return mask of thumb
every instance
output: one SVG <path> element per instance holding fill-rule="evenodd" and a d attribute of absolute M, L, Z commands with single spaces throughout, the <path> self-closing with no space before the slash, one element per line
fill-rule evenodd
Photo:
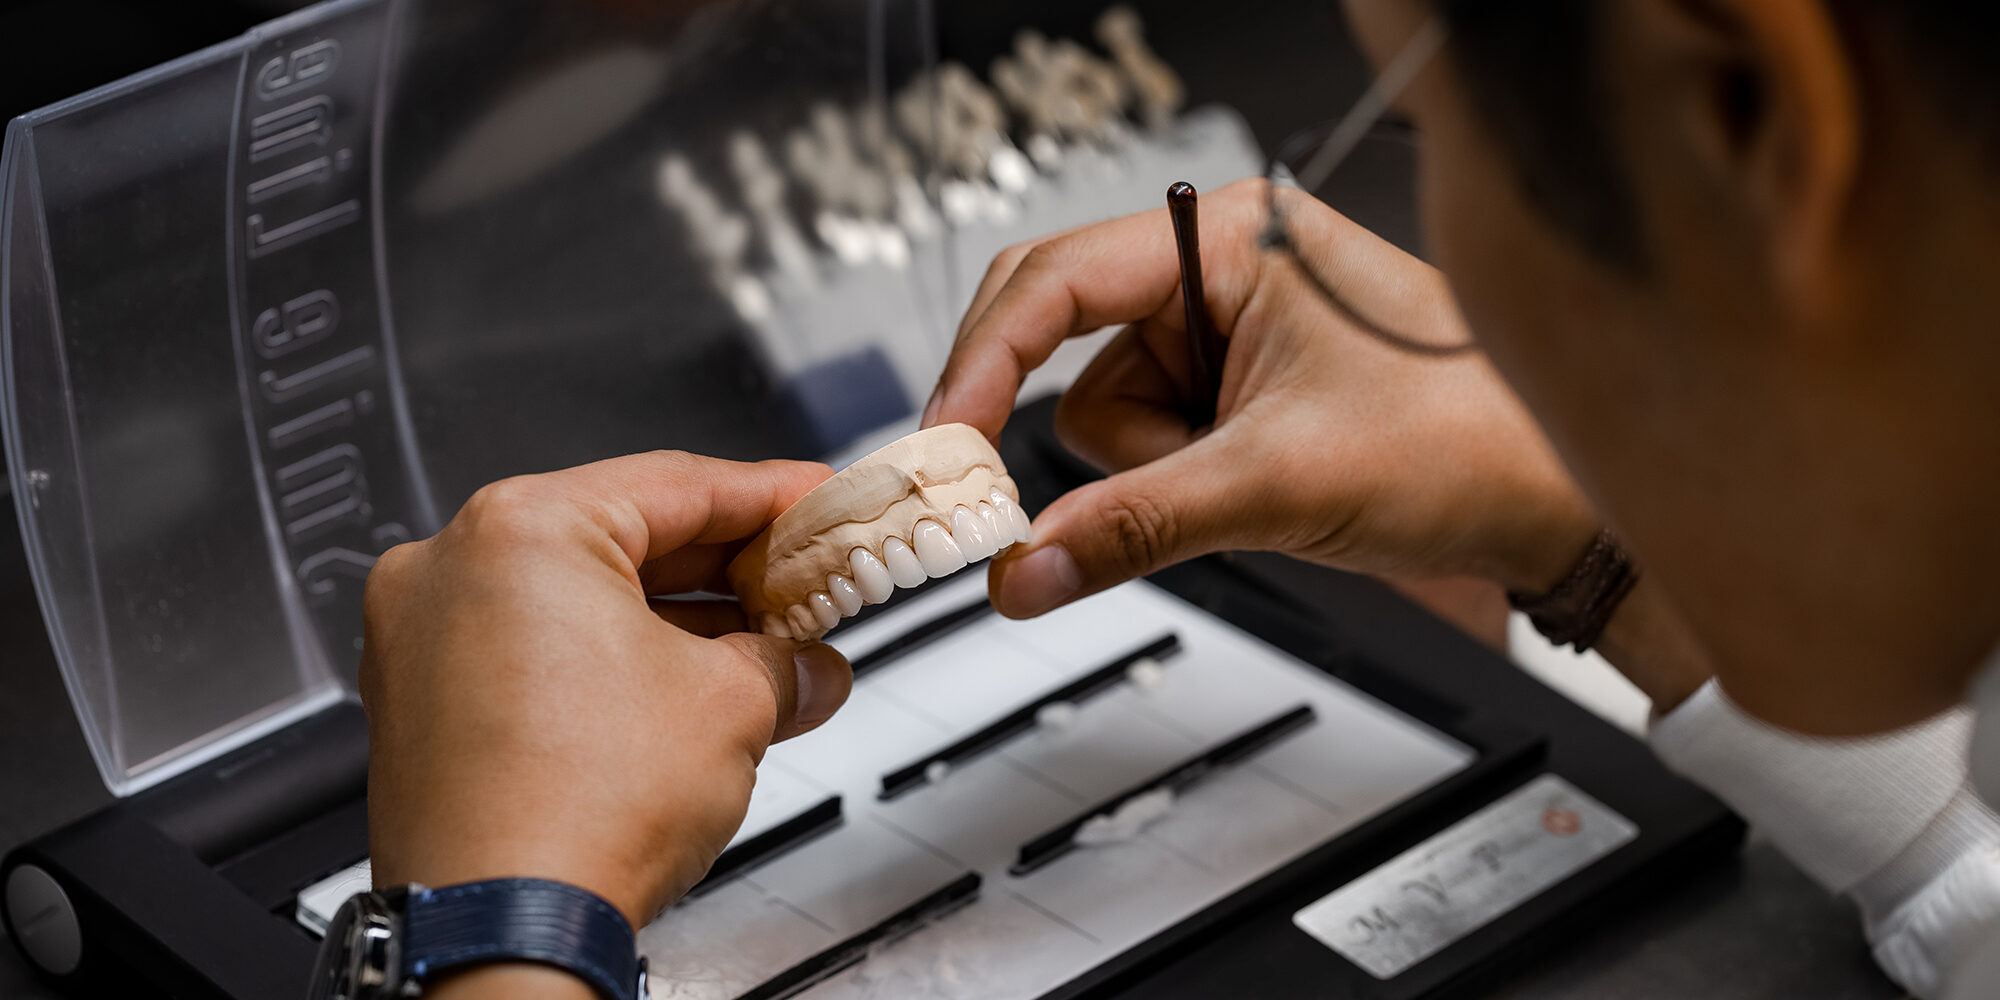
<path fill-rule="evenodd" d="M 843 655 L 825 643 L 805 643 L 754 633 L 734 633 L 715 640 L 732 646 L 765 669 L 777 702 L 777 720 L 770 742 L 776 743 L 812 730 L 831 717 L 849 696 L 853 680 L 852 669 Z"/>
<path fill-rule="evenodd" d="M 1233 467 L 1213 435 L 1154 461 L 1072 491 L 1047 507 L 1034 521 L 1032 544 L 1011 549 L 988 573 L 992 602 L 1001 613 L 1012 618 L 1030 618 L 1110 587 L 1182 561 L 1228 547 L 1250 520 L 1234 482 Z"/>

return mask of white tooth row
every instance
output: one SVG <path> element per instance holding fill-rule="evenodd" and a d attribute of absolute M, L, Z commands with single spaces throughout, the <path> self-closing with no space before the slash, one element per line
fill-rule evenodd
<path fill-rule="evenodd" d="M 848 574 L 828 573 L 825 589 L 816 591 L 781 614 L 765 614 L 761 630 L 770 635 L 795 638 L 816 635 L 834 627 L 843 618 L 856 614 L 864 605 L 885 602 L 897 587 L 915 587 L 929 578 L 944 577 L 1019 542 L 1030 541 L 1030 520 L 1018 504 L 997 488 L 975 506 L 959 505 L 951 511 L 949 528 L 933 517 L 917 521 L 908 541 L 893 535 L 882 541 L 879 555 L 862 546 L 850 552 Z"/>

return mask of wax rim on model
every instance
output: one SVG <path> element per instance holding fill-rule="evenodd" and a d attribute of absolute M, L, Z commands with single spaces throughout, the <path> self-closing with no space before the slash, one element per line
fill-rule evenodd
<path fill-rule="evenodd" d="M 765 634 L 795 639 L 815 640 L 867 604 L 882 603 L 896 590 L 950 574 L 1030 538 L 1030 521 L 997 453 L 981 433 L 964 424 L 947 424 L 909 435 L 857 461 L 806 495 L 782 514 L 729 565 L 729 578 L 751 623 Z"/>

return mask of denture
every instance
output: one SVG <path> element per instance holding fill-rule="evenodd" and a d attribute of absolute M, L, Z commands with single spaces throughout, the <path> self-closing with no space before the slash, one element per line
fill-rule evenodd
<path fill-rule="evenodd" d="M 862 458 L 814 489 L 785 511 L 728 566 L 729 579 L 750 622 L 767 635 L 803 640 L 815 640 L 866 605 L 885 602 L 898 587 L 907 588 L 950 574 L 1030 537 L 1029 519 L 999 456 L 981 433 L 964 424 L 945 424 L 904 437 Z"/>

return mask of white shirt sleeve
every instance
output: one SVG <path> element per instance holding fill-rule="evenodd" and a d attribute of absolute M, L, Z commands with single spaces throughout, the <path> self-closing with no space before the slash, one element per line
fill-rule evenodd
<path fill-rule="evenodd" d="M 1650 740 L 1665 764 L 1723 799 L 1820 884 L 1859 902 L 1876 959 L 1894 980 L 1920 998 L 1942 997 L 1956 970 L 2000 929 L 2000 822 L 1968 786 L 1966 757 L 1971 714 L 1959 709 L 1897 732 L 1862 739 L 1817 739 L 1777 729 L 1742 712 L 1712 681 L 1676 709 L 1654 721 Z"/>

